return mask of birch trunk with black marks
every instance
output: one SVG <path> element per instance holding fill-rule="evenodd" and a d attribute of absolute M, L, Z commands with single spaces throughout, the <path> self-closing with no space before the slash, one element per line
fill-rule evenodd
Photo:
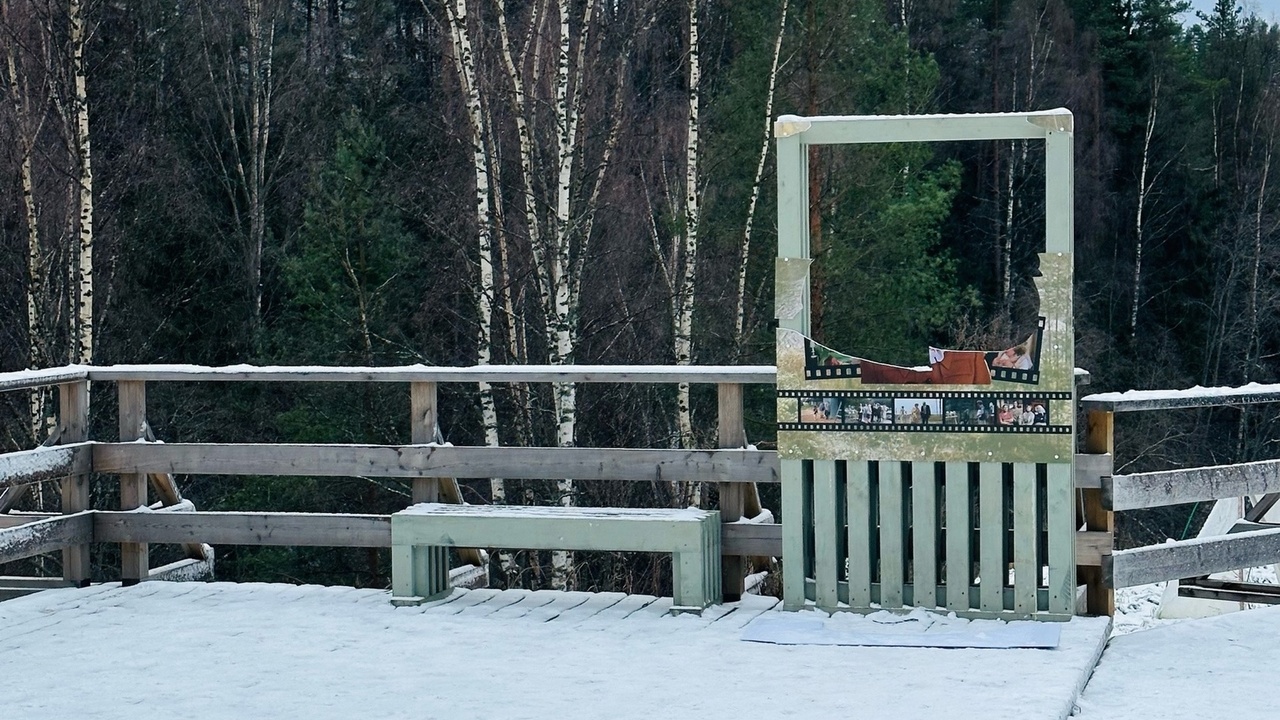
<path fill-rule="evenodd" d="M 94 207 L 92 162 L 87 91 L 87 80 L 84 56 L 86 40 L 86 25 L 84 8 L 81 0 L 70 0 L 69 7 L 70 38 L 72 54 L 74 136 L 78 173 L 77 183 L 78 189 L 77 205 L 78 223 L 76 304 L 72 363 L 92 364 L 94 356 L 94 259 Z"/>
<path fill-rule="evenodd" d="M 699 54 L 698 0 L 689 0 L 687 7 L 688 17 L 688 109 L 686 138 L 684 219 L 682 248 L 683 272 L 673 304 L 674 353 L 676 365 L 690 365 L 692 361 L 692 326 L 694 309 L 698 238 L 700 220 L 699 191 L 699 105 L 701 72 Z M 677 387 L 677 425 L 681 447 L 686 449 L 694 447 L 695 441 L 691 420 L 690 387 L 688 383 L 680 383 Z M 688 505 L 701 506 L 701 483 L 686 484 L 683 502 Z"/>

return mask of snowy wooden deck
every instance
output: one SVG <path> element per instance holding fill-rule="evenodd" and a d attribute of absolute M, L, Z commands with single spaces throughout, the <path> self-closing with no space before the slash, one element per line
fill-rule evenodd
<path fill-rule="evenodd" d="M 1057 650 L 952 650 L 916 648 L 781 646 L 740 641 L 741 629 L 764 613 L 777 613 L 774 599 L 753 596 L 694 616 L 666 616 L 670 598 L 572 592 L 457 591 L 448 599 L 417 608 L 392 608 L 386 591 L 307 586 L 146 582 L 126 589 L 116 584 L 48 591 L 0 604 L 0 677 L 6 678 L 0 716 L 17 719 L 181 717 L 190 719 L 263 717 L 354 718 L 366 717 L 463 718 L 740 718 L 745 716 L 1036 719 L 1063 718 L 1070 713 L 1109 629 L 1107 618 L 1077 618 L 1063 625 L 1062 642 Z"/>

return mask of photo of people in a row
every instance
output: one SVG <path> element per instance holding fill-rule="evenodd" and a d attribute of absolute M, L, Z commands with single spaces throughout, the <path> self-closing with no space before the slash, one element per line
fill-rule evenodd
<path fill-rule="evenodd" d="M 800 422 L 812 423 L 894 424 L 894 411 L 893 400 L 886 398 L 824 398 L 817 397 L 800 399 Z"/>
<path fill-rule="evenodd" d="M 1039 399 L 978 398 L 980 399 L 949 399 L 945 401 L 946 424 L 973 425 L 1028 426 L 1040 425 L 1047 426 L 1049 422 L 1048 401 Z"/>
<path fill-rule="evenodd" d="M 905 367 L 875 362 L 835 351 L 811 340 L 807 341 L 806 379 L 820 379 L 827 377 L 860 377 L 863 383 L 892 384 L 970 385 L 990 385 L 994 374 L 1006 380 L 1035 382 L 1039 363 L 1040 331 L 1030 335 L 1022 342 L 998 351 L 975 351 L 953 350 L 929 347 L 927 366 Z"/>
<path fill-rule="evenodd" d="M 969 426 L 981 425 L 996 426 L 1047 426 L 1049 422 L 1048 400 L 1039 399 L 1025 399 L 990 397 L 949 399 L 915 397 L 907 398 L 867 398 L 812 397 L 800 399 L 800 422 L 828 424 Z"/>

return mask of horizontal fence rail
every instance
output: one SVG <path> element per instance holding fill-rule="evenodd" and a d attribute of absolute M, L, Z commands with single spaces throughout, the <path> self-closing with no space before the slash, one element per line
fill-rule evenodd
<path fill-rule="evenodd" d="M 93 445 L 93 470 L 104 473 L 162 473 L 234 475 L 421 477 L 556 479 L 589 479 L 630 481 L 779 482 L 776 452 L 738 449 L 696 450 L 562 448 L 415 445 L 393 446 L 369 445 L 122 443 Z"/>
<path fill-rule="evenodd" d="M 0 373 L 0 392 L 14 391 L 82 381 L 88 378 L 89 366 L 72 365 L 64 367 L 4 373 Z"/>
<path fill-rule="evenodd" d="M 1113 511 L 1128 510 L 1267 494 L 1280 492 L 1280 459 L 1232 465 L 1199 467 L 1114 476 L 1103 480 L 1103 502 Z"/>
<path fill-rule="evenodd" d="M 1255 383 L 1241 387 L 1194 388 L 1182 390 L 1158 390 L 1132 391 L 1093 394 L 1080 398 L 1080 408 L 1087 411 L 1096 410 L 1120 413 L 1125 412 L 1197 408 L 1265 403 L 1280 401 L 1280 384 L 1259 384 Z"/>
<path fill-rule="evenodd" d="M 1110 577 L 1116 588 L 1199 576 L 1274 563 L 1280 558 L 1280 527 L 1216 537 L 1200 538 L 1113 552 L 1110 564 Z"/>
<path fill-rule="evenodd" d="M 0 454 L 0 488 L 58 479 L 71 475 L 90 473 L 92 458 L 91 443 L 85 442 L 65 445 L 42 447 L 35 449 L 4 454 Z"/>
<path fill-rule="evenodd" d="M 661 366 L 597 365 L 491 365 L 464 367 L 436 367 L 420 365 L 392 367 L 252 366 L 245 365 L 214 367 L 191 365 L 117 365 L 89 369 L 89 379 L 96 381 L 213 381 L 334 382 L 518 382 L 631 383 L 775 383 L 776 370 L 773 366 Z"/>
<path fill-rule="evenodd" d="M 40 520 L 16 527 L 0 530 L 0 563 L 10 562 L 49 552 L 59 551 L 71 546 L 89 542 L 93 534 L 92 510 L 79 513 Z"/>

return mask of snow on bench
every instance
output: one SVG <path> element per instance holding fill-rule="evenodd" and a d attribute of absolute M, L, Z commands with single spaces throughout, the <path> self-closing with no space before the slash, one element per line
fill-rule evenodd
<path fill-rule="evenodd" d="M 697 612 L 721 601 L 719 512 L 694 509 L 631 509 L 551 506 L 543 507 L 422 503 L 392 514 L 393 604 L 401 605 L 417 604 L 449 593 L 447 547 L 499 547 L 546 550 L 669 552 L 673 555 L 673 612 Z"/>

